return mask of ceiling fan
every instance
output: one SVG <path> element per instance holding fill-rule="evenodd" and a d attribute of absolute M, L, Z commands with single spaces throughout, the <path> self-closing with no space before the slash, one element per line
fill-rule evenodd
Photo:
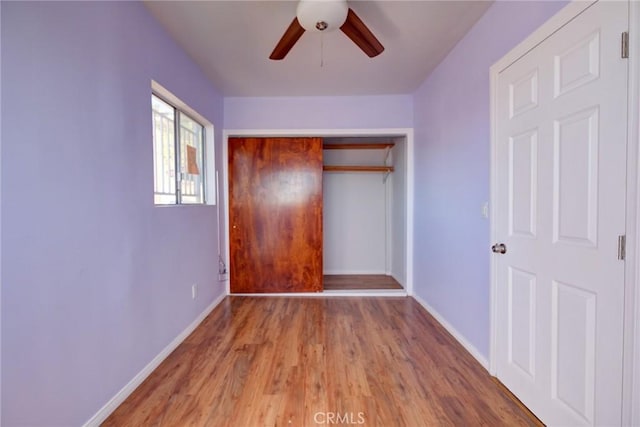
<path fill-rule="evenodd" d="M 346 0 L 300 0 L 296 16 L 283 35 L 270 56 L 271 60 L 280 60 L 284 58 L 302 35 L 306 31 L 324 32 L 339 29 L 345 34 L 362 50 L 370 57 L 374 57 L 383 52 L 384 48 L 378 40 L 352 9 L 348 7 Z"/>

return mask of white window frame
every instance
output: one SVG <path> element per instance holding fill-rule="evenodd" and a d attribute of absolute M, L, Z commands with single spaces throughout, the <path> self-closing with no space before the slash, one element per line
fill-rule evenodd
<path fill-rule="evenodd" d="M 204 203 L 181 203 L 177 193 L 175 204 L 158 204 L 154 202 L 154 205 L 159 207 L 174 206 L 193 206 L 216 205 L 217 201 L 215 160 L 214 127 L 212 123 L 160 84 L 154 80 L 151 80 L 151 94 L 156 96 L 176 109 L 178 114 L 183 113 L 201 124 L 204 129 L 204 163 L 202 172 L 204 175 Z M 176 149 L 179 149 L 179 142 L 176 140 Z"/>

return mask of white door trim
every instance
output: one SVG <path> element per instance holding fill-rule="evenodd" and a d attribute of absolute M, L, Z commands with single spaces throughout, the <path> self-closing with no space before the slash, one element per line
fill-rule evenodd
<path fill-rule="evenodd" d="M 630 4 L 630 16 L 629 29 L 630 37 L 628 138 L 627 165 L 627 217 L 626 221 L 627 243 L 627 255 L 625 265 L 625 294 L 623 390 L 622 425 L 640 425 L 640 408 L 634 407 L 633 402 L 640 400 L 640 325 L 640 291 L 635 283 L 640 283 L 640 272 L 637 268 L 640 263 L 640 253 L 637 249 L 637 242 L 640 242 L 640 230 L 637 226 L 640 213 L 640 177 L 638 173 L 640 161 L 640 151 L 638 147 L 640 143 L 640 43 L 634 43 L 640 32 L 640 2 L 632 0 Z M 576 0 L 569 4 L 493 65 L 490 69 L 490 100 L 491 162 L 490 183 L 491 193 L 490 200 L 492 213 L 497 206 L 496 193 L 497 184 L 496 167 L 496 128 L 496 116 L 497 83 L 499 73 L 551 35 L 560 28 L 591 5 L 593 1 Z M 492 258 L 490 269 L 491 278 L 490 285 L 490 348 L 489 371 L 492 375 L 496 375 L 497 309 L 497 289 L 496 260 Z M 497 226 L 494 215 L 490 215 L 491 242 L 496 242 L 496 234 Z"/>
<path fill-rule="evenodd" d="M 640 288 L 638 284 L 640 280 L 640 252 L 637 247 L 640 240 L 640 172 L 640 43 L 638 43 L 640 31 L 640 1 L 630 1 L 629 28 L 630 40 L 636 40 L 629 45 L 629 95 L 628 152 L 627 219 L 627 256 L 625 292 L 625 320 L 624 338 L 625 342 L 623 371 L 627 379 L 623 384 L 623 425 L 640 425 L 640 406 L 631 403 L 640 401 Z"/>
<path fill-rule="evenodd" d="M 332 136 L 359 137 L 378 137 L 382 136 L 405 137 L 407 146 L 406 183 L 406 266 L 405 290 L 407 295 L 413 296 L 413 245 L 414 227 L 413 223 L 414 199 L 414 130 L 410 128 L 386 128 L 384 129 L 261 129 L 223 130 L 222 153 L 222 169 L 224 208 L 225 259 L 227 263 L 230 258 L 229 235 L 228 178 L 228 138 L 233 137 L 292 137 L 296 136 L 303 137 L 315 136 L 328 137 Z M 230 295 L 230 280 L 226 280 L 226 293 Z M 365 293 L 351 292 L 352 296 L 358 295 L 367 296 L 371 293 Z"/>

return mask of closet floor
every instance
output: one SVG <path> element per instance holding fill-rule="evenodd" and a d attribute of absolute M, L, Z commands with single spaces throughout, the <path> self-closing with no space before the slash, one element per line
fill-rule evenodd
<path fill-rule="evenodd" d="M 393 277 L 385 275 L 324 275 L 323 280 L 324 290 L 364 290 L 397 289 L 404 289 Z"/>

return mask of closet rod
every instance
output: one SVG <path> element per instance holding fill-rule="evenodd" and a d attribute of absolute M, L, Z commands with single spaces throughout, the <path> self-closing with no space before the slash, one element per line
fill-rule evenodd
<path fill-rule="evenodd" d="M 329 172 L 394 172 L 394 166 L 365 166 L 345 165 L 347 166 L 339 165 L 324 165 L 322 170 Z"/>
<path fill-rule="evenodd" d="M 356 149 L 381 149 L 390 148 L 396 145 L 392 142 L 387 142 L 385 143 L 349 143 L 323 144 L 323 149 L 347 149 L 351 150 Z"/>

